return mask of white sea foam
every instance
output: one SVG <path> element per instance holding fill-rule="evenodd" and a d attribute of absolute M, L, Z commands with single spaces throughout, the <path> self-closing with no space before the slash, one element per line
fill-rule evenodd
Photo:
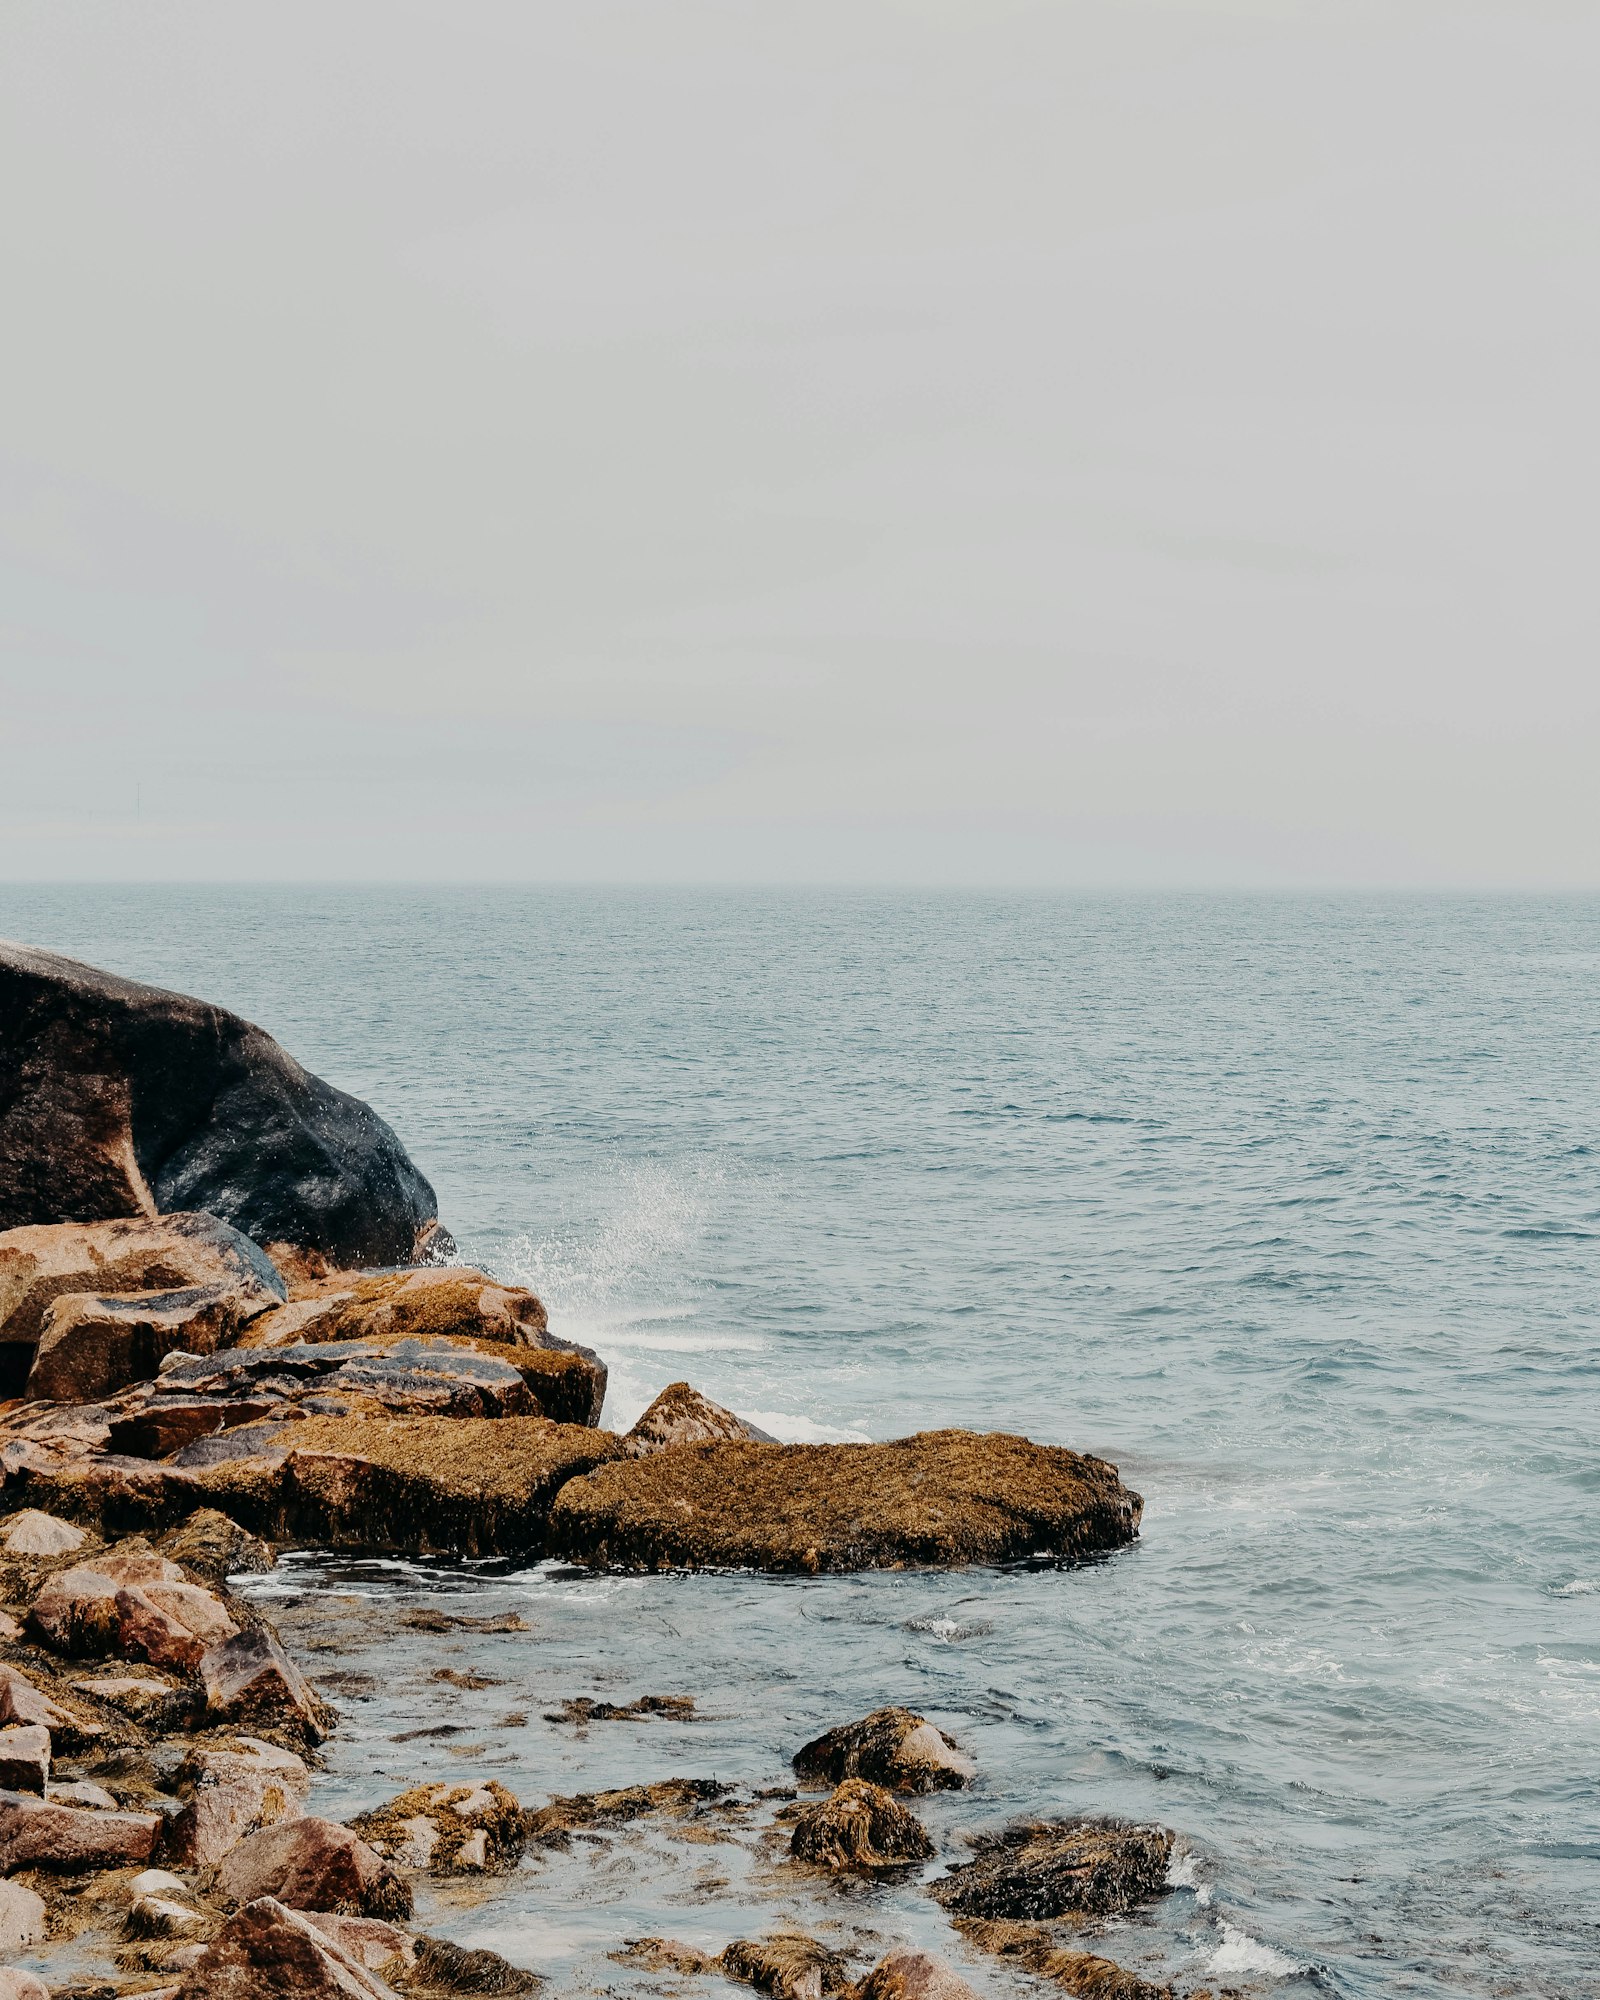
<path fill-rule="evenodd" d="M 1266 1974 L 1275 1977 L 1285 1977 L 1301 1970 L 1297 1962 L 1244 1931 L 1225 1922 L 1221 1925 L 1222 1941 L 1212 1958 L 1210 1969 L 1218 1975 Z"/>
<path fill-rule="evenodd" d="M 822 1425 L 805 1416 L 784 1412 L 747 1409 L 740 1412 L 745 1420 L 785 1443 L 865 1443 L 871 1441 L 867 1434 L 847 1427 Z"/>
<path fill-rule="evenodd" d="M 1573 1597 L 1594 1594 L 1600 1591 L 1600 1581 L 1589 1579 L 1573 1579 L 1567 1583 L 1555 1588 L 1552 1593 L 1555 1597 Z"/>

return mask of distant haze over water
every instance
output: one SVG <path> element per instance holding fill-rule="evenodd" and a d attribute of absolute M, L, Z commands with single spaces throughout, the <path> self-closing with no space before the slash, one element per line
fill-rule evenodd
<path fill-rule="evenodd" d="M 607 1633 L 643 1686 L 716 1688 L 728 1713 L 717 1770 L 769 1774 L 806 1728 L 890 1697 L 917 1701 L 974 1747 L 986 1784 L 967 1815 L 1100 1809 L 1161 1818 L 1187 1838 L 1172 1898 L 1096 1947 L 1148 1969 L 1293 1996 L 1600 1995 L 1600 900 L 367 889 L 0 888 L 0 932 L 235 1006 L 390 1119 L 432 1181 L 466 1255 L 542 1291 L 556 1331 L 595 1343 L 613 1365 L 612 1422 L 680 1376 L 787 1438 L 886 1437 L 944 1424 L 1013 1429 L 1111 1456 L 1148 1499 L 1141 1543 L 1093 1569 L 778 1583 L 743 1577 L 643 1582 L 607 1599 Z M 535 1593 L 552 1657 L 593 1658 L 597 1613 L 574 1584 L 496 1585 Z M 495 1772 L 536 1793 L 545 1752 L 536 1720 Z M 604 1912 L 576 1912 L 570 1949 L 598 1949 Z M 630 1911 L 638 1930 L 682 1926 L 667 1907 Z M 907 1891 L 906 1927 L 934 1921 Z"/>

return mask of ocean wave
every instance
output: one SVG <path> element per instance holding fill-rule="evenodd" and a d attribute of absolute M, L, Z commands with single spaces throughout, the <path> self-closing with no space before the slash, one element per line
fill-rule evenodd
<path fill-rule="evenodd" d="M 1222 1941 L 1210 1959 L 1210 1970 L 1220 1976 L 1266 1974 L 1274 1977 L 1286 1977 L 1303 1970 L 1299 1963 L 1263 1941 L 1224 1921 L 1221 1925 Z"/>

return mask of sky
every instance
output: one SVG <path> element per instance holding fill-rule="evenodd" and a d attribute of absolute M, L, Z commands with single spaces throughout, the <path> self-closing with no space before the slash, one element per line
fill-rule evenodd
<path fill-rule="evenodd" d="M 340 879 L 894 883 L 1079 887 L 1600 887 L 1600 605 L 1595 548 L 1600 449 L 1600 6 L 1572 0 L 261 0 L 6 0 L 0 52 L 0 879 Z"/>

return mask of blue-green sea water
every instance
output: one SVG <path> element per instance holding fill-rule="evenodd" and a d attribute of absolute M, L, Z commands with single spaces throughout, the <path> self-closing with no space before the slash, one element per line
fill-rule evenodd
<path fill-rule="evenodd" d="M 921 1577 L 589 1579 L 543 1567 L 515 1577 L 294 1561 L 269 1586 L 289 1603 L 521 1605 L 534 1641 L 470 1635 L 437 1644 L 499 1685 L 468 1694 L 371 1645 L 374 1683 L 335 1742 L 329 1782 L 352 1805 L 466 1755 L 527 1797 L 681 1770 L 775 1784 L 804 1735 L 888 1699 L 922 1707 L 974 1749 L 981 1787 L 930 1809 L 941 1835 L 1020 1812 L 1106 1811 L 1161 1818 L 1184 1836 L 1172 1896 L 1095 1947 L 1179 1983 L 1298 1995 L 1600 1995 L 1600 902 L 1589 900 L 1158 898 L 587 890 L 0 887 L 0 932 L 236 1007 L 389 1118 L 431 1179 L 465 1256 L 541 1291 L 556 1330 L 597 1345 L 613 1367 L 607 1422 L 627 1423 L 666 1381 L 683 1377 L 785 1438 L 885 1437 L 948 1424 L 1021 1431 L 1109 1456 L 1147 1497 L 1141 1542 L 1099 1566 Z M 594 1989 L 606 1944 L 644 1929 L 725 1942 L 749 1884 L 717 1890 L 661 1861 L 655 1872 L 535 1869 L 494 1904 L 438 1912 L 441 1924 Z M 542 1720 L 542 1698 L 622 1689 L 694 1691 L 711 1718 L 695 1728 L 572 1732 Z M 936 1908 L 908 1886 L 860 1894 L 878 1932 L 942 1945 Z"/>

